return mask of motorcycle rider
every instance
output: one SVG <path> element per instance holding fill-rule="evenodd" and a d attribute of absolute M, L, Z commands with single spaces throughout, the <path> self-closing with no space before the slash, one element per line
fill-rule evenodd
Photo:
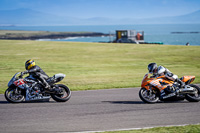
<path fill-rule="evenodd" d="M 31 59 L 27 60 L 25 63 L 25 67 L 26 71 L 22 72 L 22 74 L 26 74 L 29 73 L 29 76 L 33 76 L 35 78 L 39 79 L 42 83 L 43 84 L 45 89 L 50 90 L 50 86 L 46 81 L 49 77 L 39 66 L 35 65 L 35 61 Z"/>
<path fill-rule="evenodd" d="M 156 63 L 150 63 L 148 66 L 148 68 L 149 74 L 153 74 L 154 75 L 150 77 L 152 78 L 155 78 L 157 74 L 156 75 L 157 71 L 157 67 L 158 68 Z"/>
<path fill-rule="evenodd" d="M 166 68 L 162 66 L 157 67 L 157 64 L 155 63 L 150 63 L 148 66 L 149 73 L 154 75 L 150 77 L 152 78 L 156 78 L 154 81 L 153 79 L 152 83 L 151 81 L 152 85 L 157 86 L 160 90 L 164 90 L 165 91 L 161 91 L 161 95 L 168 94 L 174 91 L 174 87 L 173 89 L 172 85 L 161 85 L 160 83 L 160 79 L 157 79 L 157 76 L 158 77 L 162 76 L 162 78 L 167 78 L 165 79 L 170 80 L 178 82 L 180 85 L 180 87 L 182 87 L 186 84 L 180 80 L 177 75 L 176 75 L 171 72 Z"/>
<path fill-rule="evenodd" d="M 162 66 L 157 67 L 157 64 L 155 63 L 150 63 L 148 66 L 149 73 L 153 74 L 152 78 L 156 78 L 156 77 L 160 76 L 161 73 L 165 73 L 163 74 L 167 76 L 172 80 L 175 80 L 179 78 L 177 77 L 179 76 L 175 75 L 166 68 Z"/>

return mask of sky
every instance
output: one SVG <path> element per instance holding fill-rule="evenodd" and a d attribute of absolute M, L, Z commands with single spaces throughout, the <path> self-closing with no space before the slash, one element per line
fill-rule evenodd
<path fill-rule="evenodd" d="M 78 18 L 91 18 L 95 17 L 118 18 L 151 18 L 155 17 L 176 16 L 183 15 L 191 13 L 195 11 L 200 10 L 200 0 L 0 0 L 0 10 L 10 10 L 14 9 L 25 8 L 34 10 L 46 13 L 53 14 L 61 16 L 66 16 Z"/>

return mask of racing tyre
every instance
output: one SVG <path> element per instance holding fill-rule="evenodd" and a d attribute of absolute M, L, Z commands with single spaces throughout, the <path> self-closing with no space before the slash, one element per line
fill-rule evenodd
<path fill-rule="evenodd" d="M 200 100 L 200 88 L 197 86 L 192 84 L 188 85 L 192 87 L 195 89 L 195 94 L 186 94 L 185 99 L 186 97 L 186 101 L 187 100 L 190 102 L 199 102 Z"/>
<path fill-rule="evenodd" d="M 22 96 L 21 88 L 19 91 L 17 88 L 8 88 L 5 92 L 4 94 L 5 98 L 8 102 L 15 103 L 19 103 L 23 101 L 24 101 L 25 98 L 23 94 Z"/>
<path fill-rule="evenodd" d="M 69 100 L 71 96 L 71 92 L 69 88 L 66 86 L 62 84 L 58 84 L 56 85 L 59 90 L 59 93 L 51 94 L 51 96 L 55 101 L 60 102 L 65 102 Z"/>
<path fill-rule="evenodd" d="M 144 88 L 141 88 L 139 92 L 139 96 L 142 101 L 146 103 L 154 103 L 158 102 L 159 98 L 157 97 L 155 93 L 153 93 L 148 90 Z"/>

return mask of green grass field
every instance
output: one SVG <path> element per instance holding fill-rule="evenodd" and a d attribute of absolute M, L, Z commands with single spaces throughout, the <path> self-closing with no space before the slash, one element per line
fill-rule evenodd
<path fill-rule="evenodd" d="M 7 83 L 16 72 L 23 71 L 25 70 L 24 64 L 27 59 L 34 59 L 37 65 L 39 65 L 50 77 L 57 73 L 62 73 L 66 74 L 66 78 L 61 82 L 67 85 L 72 90 L 80 90 L 103 89 L 115 88 L 130 87 L 139 87 L 145 73 L 147 73 L 147 65 L 152 62 L 156 62 L 158 65 L 162 65 L 166 67 L 171 71 L 180 77 L 184 75 L 196 75 L 195 83 L 200 83 L 200 47 L 198 46 L 152 45 L 121 44 L 105 43 L 97 43 L 63 42 L 50 42 L 32 41 L 0 40 L 0 93 L 4 93 L 5 89 L 7 89 Z"/>
<path fill-rule="evenodd" d="M 188 125 L 186 126 L 182 126 L 166 127 L 159 127 L 148 129 L 133 130 L 127 131 L 118 131 L 102 132 L 105 133 L 199 133 L 200 131 L 200 125 Z"/>

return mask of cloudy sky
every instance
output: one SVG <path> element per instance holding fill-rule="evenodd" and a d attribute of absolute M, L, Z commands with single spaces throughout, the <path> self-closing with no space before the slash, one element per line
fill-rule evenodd
<path fill-rule="evenodd" d="M 187 14 L 195 11 L 200 10 L 200 0 L 0 0 L 0 10 L 9 10 L 21 8 L 26 8 L 47 13 L 54 14 L 62 16 L 67 16 L 79 18 L 103 17 L 112 18 L 148 18 L 157 17 L 174 16 Z"/>

